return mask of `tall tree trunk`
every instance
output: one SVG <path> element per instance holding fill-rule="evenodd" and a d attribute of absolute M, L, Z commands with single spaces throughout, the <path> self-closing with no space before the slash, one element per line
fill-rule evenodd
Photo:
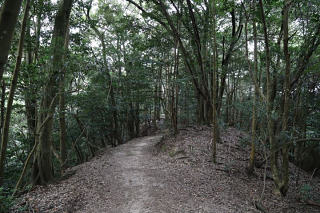
<path fill-rule="evenodd" d="M 136 102 L 135 107 L 135 132 L 137 138 L 140 134 L 140 106 L 138 102 Z"/>
<path fill-rule="evenodd" d="M 7 108 L 5 116 L 3 129 L 2 133 L 1 146 L 0 167 L 0 186 L 2 185 L 4 170 L 4 165 L 7 146 L 8 140 L 10 123 L 14 94 L 16 89 L 18 77 L 20 71 L 23 49 L 25 34 L 27 21 L 30 7 L 30 0 L 27 0 L 26 3 L 25 11 L 21 28 L 21 30 L 18 48 L 18 52 L 15 67 L 11 81 L 11 83 L 8 100 L 7 104 Z"/>
<path fill-rule="evenodd" d="M 176 46 L 174 49 L 174 57 L 175 59 L 173 72 L 172 79 L 172 85 L 171 92 L 172 90 L 171 103 L 171 118 L 173 130 L 174 135 L 177 135 L 178 133 L 178 81 L 177 83 L 179 64 L 179 44 L 180 43 L 176 42 Z"/>
<path fill-rule="evenodd" d="M 51 141 L 50 139 L 52 132 L 54 110 L 57 104 L 57 99 L 59 84 L 61 80 L 63 75 L 63 71 L 64 47 L 64 43 L 66 38 L 69 19 L 71 11 L 73 0 L 62 0 L 58 11 L 55 19 L 54 30 L 52 40 L 53 57 L 51 69 L 49 75 L 48 83 L 46 84 L 41 102 L 37 125 L 37 134 L 39 134 L 39 146 L 35 158 L 33 165 L 33 172 L 32 176 L 34 184 L 45 184 L 49 182 L 53 179 L 53 174 L 51 152 Z"/>
<path fill-rule="evenodd" d="M 38 55 L 40 44 L 41 28 L 41 22 L 43 10 L 44 7 L 43 6 L 44 0 L 39 0 L 38 3 L 38 11 L 37 15 L 36 30 L 36 41 L 34 53 L 34 59 L 37 60 L 38 60 Z"/>
<path fill-rule="evenodd" d="M 60 84 L 59 99 L 59 119 L 60 147 L 60 155 L 62 164 L 61 167 L 61 172 L 64 173 L 64 171 L 67 166 L 67 156 L 66 137 L 66 129 L 65 110 L 65 93 L 64 82 L 63 80 Z"/>
<path fill-rule="evenodd" d="M 62 165 L 61 166 L 61 173 L 63 174 L 65 169 L 67 168 L 67 144 L 66 138 L 67 140 L 67 136 L 66 127 L 67 129 L 65 115 L 66 114 L 65 97 L 65 76 L 66 70 L 64 70 L 64 74 L 60 82 L 59 89 L 59 120 L 60 146 L 60 156 Z M 67 29 L 67 34 L 65 40 L 64 46 L 65 50 L 68 50 L 69 40 L 69 29 Z"/>
<path fill-rule="evenodd" d="M 225 90 L 228 68 L 234 48 L 239 39 L 242 32 L 241 17 L 239 20 L 239 25 L 237 29 L 236 26 L 236 20 L 235 11 L 233 8 L 232 11 L 230 13 L 231 17 L 232 29 L 232 36 L 230 45 L 226 53 L 227 54 L 223 54 L 222 65 L 221 81 L 221 85 L 220 87 L 218 99 L 217 104 L 218 102 L 217 112 L 218 116 L 220 116 L 222 105 L 223 99 L 223 95 Z"/>
<path fill-rule="evenodd" d="M 283 113 L 282 120 L 282 131 L 285 135 L 288 128 L 288 122 L 289 106 L 290 84 L 290 57 L 288 45 L 289 35 L 288 37 L 289 26 L 288 22 L 289 16 L 289 9 L 290 5 L 289 0 L 285 0 L 284 2 L 283 17 L 283 45 L 285 61 L 285 68 L 284 93 Z M 279 189 L 282 195 L 285 196 L 288 190 L 289 186 L 289 141 L 285 139 L 284 144 L 282 151 L 282 182 Z"/>
<path fill-rule="evenodd" d="M 212 101 L 213 113 L 213 130 L 212 149 L 212 154 L 213 162 L 216 163 L 216 145 L 219 141 L 219 129 L 217 115 L 217 95 L 216 97 L 217 91 L 216 92 L 217 86 L 217 56 L 217 52 L 215 51 L 217 46 L 216 37 L 216 4 L 215 0 L 211 0 L 212 5 L 212 9 L 213 29 L 213 76 L 212 89 L 213 89 L 212 93 L 212 97 L 213 103 Z"/>
<path fill-rule="evenodd" d="M 187 105 L 189 98 L 190 100 L 190 91 L 188 87 L 186 87 L 185 90 L 185 95 L 184 102 L 186 117 L 186 121 L 185 125 L 188 126 L 190 121 L 190 112 L 188 104 Z"/>
<path fill-rule="evenodd" d="M 7 61 L 10 48 L 11 42 L 18 17 L 21 6 L 22 0 L 5 0 L 3 4 L 2 5 L 0 13 L 0 45 L 1 49 L 0 54 L 0 80 L 1 82 L 3 76 L 5 65 Z"/>
<path fill-rule="evenodd" d="M 29 149 L 30 152 L 32 148 L 34 141 L 36 122 L 37 105 L 37 101 L 36 97 L 37 91 L 35 88 L 37 87 L 35 83 L 32 83 L 33 79 L 31 76 L 33 76 L 34 69 L 28 69 L 27 74 L 24 78 L 26 90 L 25 88 L 24 93 L 25 111 L 27 122 L 28 129 Z M 27 55 L 27 59 L 28 67 L 33 67 L 32 65 L 36 60 L 33 49 L 37 49 L 32 47 L 34 46 L 33 45 L 31 33 L 31 21 L 32 17 L 30 17 L 27 23 L 26 38 Z M 35 7 L 34 3 L 32 7 Z"/>
<path fill-rule="evenodd" d="M 6 87 L 5 82 L 6 81 L 2 80 L 1 87 L 1 104 L 0 108 L 1 106 L 0 113 L 1 118 L 0 121 L 0 134 L 2 135 L 3 126 L 4 122 L 5 112 L 5 97 Z"/>
<path fill-rule="evenodd" d="M 273 108 L 272 91 L 273 85 L 272 87 L 272 82 L 270 70 L 270 57 L 269 42 L 268 33 L 265 16 L 263 3 L 262 0 L 259 0 L 259 4 L 262 23 L 263 27 L 264 37 L 265 46 L 266 60 L 266 68 L 267 84 L 266 93 L 267 91 L 266 102 L 267 125 L 269 144 L 270 142 L 270 164 L 273 177 L 276 186 L 276 190 L 279 190 L 280 182 L 281 182 L 278 169 L 277 162 L 277 144 L 275 139 L 274 130 L 274 123 L 272 115 Z"/>
<path fill-rule="evenodd" d="M 28 136 L 30 141 L 34 143 L 36 130 L 37 111 L 38 105 L 37 99 L 39 88 L 33 77 L 34 73 L 34 69 L 30 68 L 27 72 L 27 74 L 25 77 L 26 90 L 24 92 L 24 98 L 26 115 L 28 128 Z M 33 4 L 34 9 L 37 10 L 36 16 L 35 37 L 35 45 L 33 45 L 33 41 L 30 30 L 30 24 L 31 20 L 29 20 L 29 24 L 27 33 L 28 39 L 27 37 L 28 46 L 27 44 L 28 50 L 28 63 L 32 68 L 32 64 L 39 62 L 39 54 L 38 54 L 40 46 L 41 23 L 43 11 L 43 0 L 37 0 L 37 4 Z M 32 143 L 30 143 L 30 151 L 32 148 Z"/>
<path fill-rule="evenodd" d="M 157 119 L 158 109 L 157 110 L 158 106 L 159 105 L 157 105 L 159 97 L 158 96 L 158 91 L 160 88 L 158 87 L 158 83 L 156 79 L 154 89 L 154 93 L 153 102 L 154 100 L 153 107 L 153 123 L 154 127 L 157 127 L 156 123 Z"/>
<path fill-rule="evenodd" d="M 130 100 L 129 105 L 129 109 L 127 117 L 128 117 L 127 126 L 129 135 L 129 139 L 133 139 L 136 135 L 135 132 L 135 113 L 133 104 L 132 100 Z"/>
<path fill-rule="evenodd" d="M 246 44 L 246 58 L 248 62 L 249 71 L 254 82 L 258 81 L 257 80 L 258 66 L 257 49 L 258 45 L 257 44 L 257 33 L 256 22 L 256 18 L 254 15 L 252 18 L 253 33 L 254 45 L 254 69 L 252 74 L 251 63 L 249 59 L 248 44 L 248 23 L 249 17 L 247 13 L 246 14 L 245 30 Z M 255 151 L 256 130 L 256 106 L 257 92 L 257 88 L 255 85 L 254 89 L 253 102 L 252 109 L 252 113 L 251 134 L 251 149 L 249 163 L 248 170 L 248 174 L 252 174 L 254 169 Z M 252 14 L 255 14 L 255 6 L 257 5 L 254 5 L 250 7 L 254 8 L 253 9 Z"/>
<path fill-rule="evenodd" d="M 158 91 L 157 98 L 158 96 L 157 103 L 157 120 L 160 120 L 161 109 L 161 105 L 162 91 L 162 83 L 161 85 L 162 79 L 162 65 L 161 65 L 159 70 L 158 77 L 158 83 L 157 81 L 158 87 Z"/>

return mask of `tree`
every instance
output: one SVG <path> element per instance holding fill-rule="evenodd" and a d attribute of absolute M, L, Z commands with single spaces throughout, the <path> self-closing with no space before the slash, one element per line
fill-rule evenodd
<path fill-rule="evenodd" d="M 67 34 L 69 20 L 73 1 L 71 0 L 61 0 L 59 8 L 55 20 L 54 29 L 51 46 L 52 50 L 52 60 L 48 76 L 48 82 L 43 90 L 37 123 L 37 128 L 36 143 L 40 143 L 39 144 L 33 164 L 32 178 L 34 184 L 45 184 L 49 182 L 53 179 L 52 166 L 51 152 L 52 140 L 51 142 L 54 110 L 57 104 L 59 84 L 63 78 L 64 64 L 63 60 L 65 52 L 64 44 Z"/>
<path fill-rule="evenodd" d="M 10 48 L 12 38 L 16 24 L 18 17 L 22 1 L 20 0 L 5 0 L 2 5 L 0 13 L 0 44 L 1 48 L 0 59 L 0 80 L 1 82 L 4 71 L 5 65 L 6 64 Z"/>
<path fill-rule="evenodd" d="M 220 139 L 219 138 L 219 129 L 217 117 L 217 89 L 216 91 L 217 85 L 216 86 L 217 78 L 217 65 L 216 50 L 217 46 L 216 37 L 216 5 L 215 0 L 212 0 L 212 8 L 213 28 L 213 66 L 212 91 L 212 97 L 213 103 L 212 101 L 213 111 L 213 131 L 212 148 L 213 162 L 216 163 L 216 146 Z"/>

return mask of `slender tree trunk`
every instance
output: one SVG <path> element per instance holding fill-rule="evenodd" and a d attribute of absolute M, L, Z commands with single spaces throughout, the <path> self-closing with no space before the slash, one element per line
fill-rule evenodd
<path fill-rule="evenodd" d="M 64 173 L 64 171 L 67 166 L 67 156 L 66 137 L 66 129 L 65 110 L 65 95 L 64 82 L 61 82 L 60 88 L 59 101 L 59 122 L 60 140 L 60 155 L 62 163 L 61 168 L 61 172 Z"/>
<path fill-rule="evenodd" d="M 288 42 L 289 38 L 288 34 L 289 28 L 288 22 L 289 16 L 289 0 L 285 0 L 284 2 L 283 17 L 283 31 L 284 35 L 283 40 L 283 45 L 285 61 L 285 70 L 284 93 L 284 97 L 282 123 L 282 131 L 286 134 L 285 132 L 288 130 L 288 122 L 289 106 L 290 84 L 290 56 L 288 46 Z M 282 195 L 285 196 L 288 190 L 289 186 L 289 141 L 286 140 L 282 150 L 282 158 L 283 162 L 282 169 L 282 179 L 281 188 L 279 189 Z"/>
<path fill-rule="evenodd" d="M 66 70 L 63 70 L 64 73 L 60 82 L 59 89 L 59 129 L 60 133 L 59 137 L 60 141 L 60 156 L 62 165 L 60 165 L 61 167 L 61 173 L 63 174 L 68 165 L 67 164 L 67 143 L 66 138 L 67 140 L 67 136 L 66 127 L 67 129 L 65 114 L 66 114 L 65 97 L 65 82 Z M 65 40 L 64 46 L 65 50 L 68 50 L 69 42 L 69 29 L 67 29 L 67 34 Z"/>
<path fill-rule="evenodd" d="M 186 90 L 184 105 L 185 105 L 186 115 L 187 116 L 186 120 L 186 124 L 188 127 L 190 120 L 190 112 L 189 107 L 187 103 L 190 98 L 189 96 L 190 91 L 188 87 L 186 87 L 185 90 Z"/>
<path fill-rule="evenodd" d="M 252 17 L 253 34 L 254 44 L 254 69 L 252 74 L 251 63 L 249 59 L 248 46 L 248 30 L 247 26 L 248 20 L 248 14 L 246 14 L 245 30 L 246 42 L 246 57 L 248 62 L 249 70 L 249 71 L 254 82 L 256 81 L 257 71 L 258 73 L 257 44 L 257 38 L 256 17 Z M 257 88 L 255 85 L 254 89 L 253 102 L 252 109 L 252 113 L 251 134 L 251 149 L 249 163 L 248 170 L 248 174 L 252 174 L 254 170 L 255 150 L 256 130 L 256 110 Z M 253 5 L 253 9 L 252 14 L 255 14 L 255 5 Z"/>
<path fill-rule="evenodd" d="M 162 66 L 161 64 L 159 71 L 158 88 L 158 94 L 157 109 L 157 120 L 160 120 L 161 109 L 161 105 L 162 91 L 162 83 L 161 85 L 162 79 Z"/>
<path fill-rule="evenodd" d="M 2 5 L 0 13 L 0 45 L 1 49 L 0 54 L 0 83 L 1 81 L 3 76 L 5 65 L 7 61 L 10 48 L 11 42 L 18 17 L 21 6 L 22 0 L 5 0 L 3 4 Z"/>
<path fill-rule="evenodd" d="M 13 74 L 11 81 L 11 83 L 8 100 L 7 104 L 7 108 L 5 116 L 3 129 L 2 133 L 1 146 L 0 167 L 0 187 L 2 184 L 4 171 L 4 167 L 6 151 L 7 147 L 9 132 L 10 122 L 13 102 L 15 90 L 16 90 L 17 82 L 20 70 L 21 63 L 23 50 L 24 41 L 26 28 L 27 21 L 30 7 L 30 0 L 27 0 L 26 4 L 25 11 L 22 23 L 20 36 L 18 48 L 18 52 L 15 66 Z"/>
<path fill-rule="evenodd" d="M 42 25 L 41 24 L 42 16 L 43 12 L 43 8 L 44 0 L 38 0 L 38 11 L 37 15 L 36 30 L 36 41 L 34 53 L 34 57 L 35 61 L 38 60 L 38 56 L 40 44 L 41 28 Z"/>
<path fill-rule="evenodd" d="M 213 28 L 213 76 L 212 89 L 213 89 L 212 93 L 212 97 L 213 103 L 212 101 L 213 113 L 213 130 L 212 149 L 212 154 L 213 162 L 215 163 L 217 162 L 216 158 L 217 148 L 216 150 L 216 145 L 219 141 L 219 129 L 217 115 L 217 95 L 216 97 L 217 91 L 216 92 L 217 86 L 216 84 L 217 80 L 217 58 L 216 54 L 217 52 L 215 51 L 217 46 L 216 37 L 216 4 L 215 0 L 211 0 L 212 2 L 212 8 Z"/>
<path fill-rule="evenodd" d="M 266 101 L 267 127 L 271 153 L 270 156 L 270 164 L 273 177 L 276 186 L 276 190 L 279 190 L 280 182 L 281 182 L 278 169 L 277 162 L 277 145 L 275 140 L 274 131 L 274 122 L 272 116 L 273 107 L 272 92 L 272 82 L 270 70 L 270 57 L 269 42 L 268 33 L 265 16 L 263 4 L 262 0 L 259 0 L 259 4 L 262 23 L 263 27 L 264 35 L 265 48 L 266 58 L 266 68 L 267 84 L 266 93 L 267 91 Z"/>
<path fill-rule="evenodd" d="M 140 104 L 137 102 L 136 101 L 135 108 L 135 132 L 137 138 L 140 134 Z"/>
<path fill-rule="evenodd" d="M 157 127 L 156 123 L 157 119 L 158 109 L 157 110 L 158 106 L 159 105 L 157 105 L 159 97 L 158 96 L 158 92 L 159 88 L 158 87 L 158 83 L 156 79 L 155 83 L 154 94 L 153 102 L 154 100 L 153 106 L 154 104 L 153 109 L 153 123 L 154 127 Z"/>
<path fill-rule="evenodd" d="M 204 98 L 199 94 L 197 94 L 198 106 L 198 124 L 201 125 L 203 124 L 205 119 L 204 114 Z"/>
<path fill-rule="evenodd" d="M 135 137 L 136 136 L 135 131 L 135 113 L 133 103 L 131 99 L 129 104 L 128 121 L 128 125 L 129 139 L 131 139 Z"/>
<path fill-rule="evenodd" d="M 2 132 L 0 132 L 2 136 L 3 131 L 2 133 L 3 128 L 5 113 L 5 97 L 6 87 L 5 82 L 6 81 L 2 80 L 1 89 L 1 102 L 0 117 L 1 115 L 0 124 L 0 130 Z"/>
<path fill-rule="evenodd" d="M 236 20 L 235 11 L 233 8 L 230 13 L 231 17 L 232 29 L 232 37 L 230 45 L 226 53 L 227 54 L 223 54 L 222 65 L 222 72 L 220 78 L 221 85 L 220 87 L 219 94 L 217 102 L 218 106 L 217 107 L 217 113 L 219 117 L 221 113 L 221 111 L 224 91 L 225 91 L 228 69 L 233 51 L 235 46 L 239 39 L 242 32 L 241 17 L 239 20 L 239 25 L 237 29 L 236 28 Z"/>
<path fill-rule="evenodd" d="M 173 82 L 171 90 L 172 90 L 172 98 L 171 102 L 172 106 L 172 113 L 171 117 L 173 129 L 174 131 L 174 135 L 177 135 L 178 133 L 178 81 L 177 83 L 179 64 L 179 44 L 177 41 L 174 51 L 176 52 L 174 53 L 175 61 L 174 70 L 172 82 Z"/>

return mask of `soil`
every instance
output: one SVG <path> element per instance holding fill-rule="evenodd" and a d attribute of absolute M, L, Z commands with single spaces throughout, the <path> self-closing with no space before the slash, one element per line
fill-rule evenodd
<path fill-rule="evenodd" d="M 127 213 L 178 213 L 195 212 L 199 213 L 250 212 L 320 212 L 320 208 L 314 205 L 310 205 L 310 201 L 319 203 L 320 182 L 319 178 L 305 172 L 290 164 L 290 188 L 287 196 L 283 198 L 273 193 L 273 185 L 269 165 L 265 164 L 260 169 L 256 168 L 253 176 L 248 176 L 245 169 L 248 164 L 249 147 L 247 143 L 245 134 L 233 128 L 229 128 L 222 132 L 222 139 L 217 148 L 218 153 L 216 165 L 211 162 L 211 128 L 202 126 L 182 129 L 177 137 L 170 137 L 160 134 L 138 138 L 118 147 L 107 150 L 90 161 L 70 169 L 75 172 L 73 176 L 56 184 L 52 184 L 44 187 L 39 187 L 21 197 L 19 203 L 12 212 L 77 212 L 90 213 L 94 212 Z M 263 159 L 262 154 L 258 152 L 257 157 L 258 161 Z"/>

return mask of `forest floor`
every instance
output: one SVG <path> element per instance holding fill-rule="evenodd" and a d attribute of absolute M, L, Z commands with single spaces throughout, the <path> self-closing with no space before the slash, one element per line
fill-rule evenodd
<path fill-rule="evenodd" d="M 255 170 L 255 175 L 248 177 L 245 168 L 248 163 L 248 154 L 249 148 L 245 141 L 246 135 L 232 127 L 221 132 L 222 141 L 218 145 L 217 165 L 211 162 L 211 127 L 201 127 L 191 127 L 183 129 L 177 137 L 164 137 L 160 134 L 138 138 L 118 147 L 107 150 L 88 162 L 70 169 L 76 173 L 69 178 L 58 183 L 43 187 L 39 187 L 21 197 L 16 209 L 24 207 L 26 212 L 85 212 L 89 213 L 98 212 L 105 213 L 178 213 L 197 212 L 201 213 L 248 212 L 261 212 L 258 208 L 262 207 L 264 212 L 320 212 L 320 208 L 314 202 L 319 202 L 320 190 L 320 179 L 299 169 L 293 165 L 290 165 L 291 182 L 288 194 L 284 199 L 272 193 L 273 185 L 269 165 L 264 165 L 260 168 Z M 258 160 L 262 160 L 262 154 L 258 154 Z"/>

